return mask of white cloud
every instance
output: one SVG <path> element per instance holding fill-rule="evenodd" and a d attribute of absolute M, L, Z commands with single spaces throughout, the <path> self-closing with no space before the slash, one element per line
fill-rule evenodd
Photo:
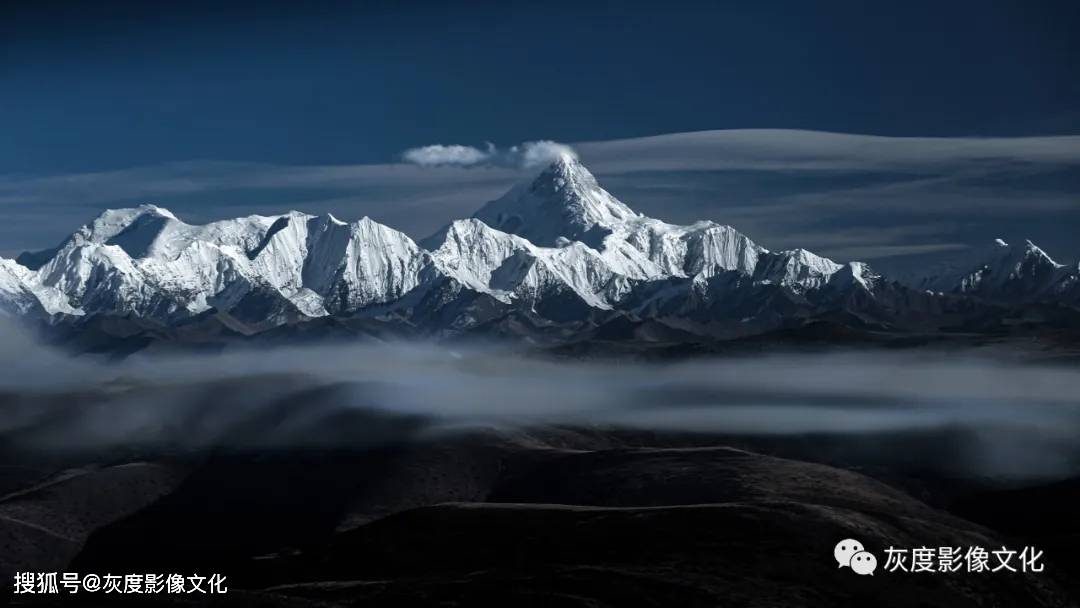
<path fill-rule="evenodd" d="M 544 165 L 552 162 L 558 158 L 567 156 L 577 159 L 577 154 L 570 146 L 547 140 L 527 142 L 510 150 L 512 156 L 520 158 L 519 165 L 528 168 Z"/>
<path fill-rule="evenodd" d="M 402 155 L 402 159 L 409 163 L 425 167 L 436 166 L 492 166 L 516 168 L 532 168 L 547 164 L 560 157 L 568 156 L 577 159 L 576 152 L 568 145 L 546 140 L 524 142 L 501 151 L 489 142 L 484 150 L 472 146 L 435 144 L 406 150 Z"/>
<path fill-rule="evenodd" d="M 470 166 L 483 163 L 489 159 L 494 153 L 494 147 L 489 143 L 486 151 L 474 147 L 461 145 L 447 145 L 435 144 L 407 150 L 402 155 L 404 160 L 410 163 L 423 166 L 441 166 L 445 165 L 464 166 Z"/>

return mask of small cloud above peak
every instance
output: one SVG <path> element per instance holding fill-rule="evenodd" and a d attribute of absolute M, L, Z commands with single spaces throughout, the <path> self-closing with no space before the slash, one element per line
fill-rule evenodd
<path fill-rule="evenodd" d="M 492 166 L 522 168 L 531 168 L 543 166 L 561 159 L 576 160 L 578 155 L 570 146 L 549 140 L 527 142 L 501 150 L 489 142 L 483 150 L 474 146 L 437 144 L 409 149 L 402 153 L 402 160 L 408 163 L 423 166 Z"/>
<path fill-rule="evenodd" d="M 527 142 L 518 147 L 511 148 L 511 152 L 521 156 L 521 166 L 530 168 L 549 164 L 558 160 L 577 160 L 577 154 L 570 146 L 547 140 Z"/>

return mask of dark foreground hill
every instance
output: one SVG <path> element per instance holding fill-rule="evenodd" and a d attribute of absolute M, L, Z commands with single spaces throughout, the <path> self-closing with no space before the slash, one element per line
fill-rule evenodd
<path fill-rule="evenodd" d="M 1080 505 L 1071 484 L 1005 492 L 978 479 L 946 479 L 900 457 L 871 464 L 858 451 L 867 438 L 744 438 L 674 435 L 595 429 L 542 428 L 529 431 L 486 431 L 440 435 L 403 444 L 350 450 L 111 454 L 112 462 L 88 463 L 88 453 L 33 459 L 26 453 L 5 452 L 2 471 L 6 496 L 0 499 L 0 567 L 5 577 L 24 570 L 99 572 L 221 572 L 229 577 L 229 593 L 218 598 L 165 596 L 125 598 L 140 605 L 303 606 L 901 606 L 1076 606 L 1077 569 L 1067 555 L 1079 547 L 1067 538 L 1048 544 L 1044 573 L 927 574 L 878 573 L 862 577 L 835 565 L 832 549 L 841 538 L 856 537 L 884 563 L 885 547 L 952 546 L 1017 547 L 1051 541 L 1036 522 Z M 941 437 L 882 437 L 894 455 Z M 117 605 L 112 597 L 82 595 L 83 605 Z M 1016 492 L 1050 493 L 1052 500 L 1025 500 Z M 48 605 L 44 598 L 17 597 L 19 605 Z"/>

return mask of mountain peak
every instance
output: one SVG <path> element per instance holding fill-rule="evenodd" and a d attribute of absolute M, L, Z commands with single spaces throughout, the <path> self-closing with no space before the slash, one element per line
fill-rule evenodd
<path fill-rule="evenodd" d="M 640 216 L 601 187 L 590 171 L 574 157 L 563 153 L 530 180 L 515 187 L 502 197 L 488 203 L 473 216 L 488 225 L 499 230 L 524 237 L 538 245 L 555 246 L 560 238 L 583 241 L 591 245 L 597 243 L 616 226 Z"/>
<path fill-rule="evenodd" d="M 578 158 L 569 153 L 560 153 L 545 167 L 542 173 L 551 173 L 559 175 L 566 178 L 571 178 L 575 176 L 581 176 L 595 182 L 595 178 L 587 168 L 582 164 Z"/>
<path fill-rule="evenodd" d="M 542 169 L 531 181 L 532 186 L 538 188 L 545 188 L 552 187 L 583 191 L 591 189 L 599 189 L 600 187 L 595 177 L 591 172 L 579 159 L 568 153 L 559 155 Z"/>
<path fill-rule="evenodd" d="M 1030 240 L 1025 240 L 1023 246 L 1013 246 L 998 237 L 990 246 L 973 250 L 939 264 L 918 283 L 919 287 L 934 291 L 976 294 L 994 299 L 1021 299 L 1025 297 L 1034 297 L 1046 292 L 1050 285 L 1059 279 L 1058 274 L 1063 267 Z"/>
<path fill-rule="evenodd" d="M 1057 266 L 1061 266 L 1053 261 L 1047 253 L 1030 240 L 1025 240 L 1025 245 L 1024 249 L 1026 254 L 1038 256 L 1044 258 Z"/>
<path fill-rule="evenodd" d="M 1062 266 L 1054 261 L 1048 254 L 1029 239 L 1024 240 L 1023 246 L 1013 246 L 1000 239 L 995 239 L 995 246 L 991 248 L 991 253 L 985 254 L 982 261 L 985 266 L 1004 265 L 1018 265 L 1029 259 L 1034 263 L 1054 267 Z"/>
<path fill-rule="evenodd" d="M 988 252 L 984 252 L 980 255 L 986 256 L 987 255 L 994 256 L 1003 254 L 1021 258 L 1033 255 L 1047 260 L 1056 265 L 1057 265 L 1048 254 L 1029 239 L 1025 239 L 1022 247 L 1014 247 L 1007 242 L 1000 238 L 995 238 L 992 246 L 988 248 Z"/>
<path fill-rule="evenodd" d="M 140 220 L 179 221 L 173 213 L 166 209 L 153 204 L 146 203 L 133 208 L 108 209 L 99 214 L 93 221 L 83 227 L 82 233 L 86 237 L 97 242 L 103 242 L 123 232 Z"/>

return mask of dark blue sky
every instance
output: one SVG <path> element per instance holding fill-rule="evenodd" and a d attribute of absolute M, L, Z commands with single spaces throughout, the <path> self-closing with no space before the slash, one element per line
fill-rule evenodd
<path fill-rule="evenodd" d="M 985 244 L 995 237 L 1035 240 L 1063 261 L 1080 258 L 1080 141 L 1059 137 L 1080 132 L 1080 1 L 781 2 L 409 2 L 139 2 L 38 0 L 0 5 L 0 256 L 52 245 L 103 209 L 154 201 L 195 222 L 253 213 L 279 213 L 293 208 L 353 219 L 368 215 L 420 238 L 452 219 L 467 215 L 523 177 L 508 169 L 408 167 L 399 163 L 403 150 L 432 144 L 511 145 L 541 139 L 572 143 L 609 189 L 641 212 L 674 222 L 710 219 L 732 224 L 769 247 L 805 247 L 841 259 L 871 259 L 882 266 Z M 840 138 L 805 131 L 689 133 L 748 128 L 795 129 L 905 138 Z M 610 140 L 679 133 L 667 139 Z M 999 141 L 961 139 L 1001 136 Z"/>
<path fill-rule="evenodd" d="M 297 164 L 386 162 L 406 147 L 439 142 L 508 144 L 531 139 L 582 141 L 718 128 L 775 127 L 892 135 L 1014 135 L 1080 133 L 1080 2 L 818 2 L 582 3 L 574 2 L 320 3 L 186 3 L 106 2 L 34 2 L 0 12 L 0 164 L 6 172 L 43 173 L 109 169 L 189 159 L 237 160 Z"/>

